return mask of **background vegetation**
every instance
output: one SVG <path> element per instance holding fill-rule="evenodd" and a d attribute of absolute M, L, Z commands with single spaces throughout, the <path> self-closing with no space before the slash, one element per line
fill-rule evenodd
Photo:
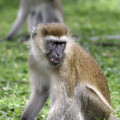
<path fill-rule="evenodd" d="M 89 39 L 91 36 L 95 36 L 114 35 L 120 34 L 120 0 L 62 0 L 64 8 L 65 14 L 65 19 L 66 23 L 72 32 L 73 33 L 78 36 L 77 42 L 91 53 L 95 58 L 103 70 L 107 78 L 111 95 L 112 105 L 115 111 L 120 105 L 120 40 L 110 39 L 111 40 L 105 39 L 98 39 L 97 41 L 93 41 Z M 30 93 L 29 82 L 28 66 L 27 62 L 28 54 L 29 50 L 25 44 L 19 42 L 19 37 L 27 32 L 27 25 L 25 25 L 22 32 L 18 36 L 14 38 L 14 41 L 0 43 L 0 120 L 18 120 L 20 117 L 26 104 L 28 101 Z M 0 0 L 0 39 L 4 38 L 10 29 L 16 17 L 17 12 L 19 5 L 19 0 Z M 37 119 L 44 119 L 48 114 L 50 101 L 49 103 L 49 99 L 42 111 L 38 116 Z M 116 116 L 120 117 L 120 110 L 115 112 Z M 108 46 L 100 43 L 114 44 L 114 46 Z"/>

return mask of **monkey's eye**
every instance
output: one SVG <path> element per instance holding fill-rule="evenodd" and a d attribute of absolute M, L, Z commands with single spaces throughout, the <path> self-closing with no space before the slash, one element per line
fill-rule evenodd
<path fill-rule="evenodd" d="M 61 43 L 61 46 L 64 47 L 65 45 L 65 43 Z"/>
<path fill-rule="evenodd" d="M 55 44 L 52 40 L 49 44 L 52 46 L 56 45 Z"/>
<path fill-rule="evenodd" d="M 51 41 L 47 42 L 47 44 L 49 46 L 46 46 L 50 48 L 48 49 L 54 49 L 56 45 L 55 42 Z"/>
<path fill-rule="evenodd" d="M 63 49 L 64 49 L 66 44 L 64 43 L 62 43 L 60 44 Z"/>

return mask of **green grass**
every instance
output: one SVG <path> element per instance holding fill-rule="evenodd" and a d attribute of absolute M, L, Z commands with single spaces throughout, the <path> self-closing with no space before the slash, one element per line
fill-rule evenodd
<path fill-rule="evenodd" d="M 65 16 L 65 20 L 67 25 L 73 33 L 80 37 L 80 36 L 84 39 L 76 41 L 78 42 L 93 55 L 101 67 L 105 74 L 107 78 L 111 95 L 111 103 L 115 111 L 120 105 L 120 47 L 116 46 L 111 47 L 109 46 L 106 47 L 101 45 L 97 45 L 96 43 L 89 40 L 88 37 L 100 35 L 100 36 L 105 35 L 113 35 L 120 34 L 120 1 L 118 0 L 61 0 L 64 6 Z M 30 93 L 29 80 L 28 65 L 27 60 L 29 51 L 26 45 L 19 42 L 19 38 L 23 32 L 23 30 L 18 36 L 14 38 L 14 42 L 6 42 L 0 43 L 0 120 L 18 120 L 22 113 L 25 105 L 28 101 Z M 17 11 L 19 6 L 19 2 L 15 0 L 1 0 L 0 3 L 0 39 L 4 38 L 10 29 L 16 17 Z M 49 100 L 42 111 L 38 116 L 38 119 L 42 118 L 43 120 L 48 115 L 50 102 Z M 96 41 L 98 42 L 116 43 L 116 45 L 120 44 L 120 40 L 108 40 L 105 39 L 101 40 Z M 116 116 L 120 117 L 120 110 L 115 113 Z M 24 32 L 27 32 L 27 28 L 25 24 Z"/>

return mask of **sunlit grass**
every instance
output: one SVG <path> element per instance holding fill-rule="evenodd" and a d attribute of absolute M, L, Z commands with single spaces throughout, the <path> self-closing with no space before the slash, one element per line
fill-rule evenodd
<path fill-rule="evenodd" d="M 111 95 L 111 103 L 115 111 L 120 105 L 120 48 L 115 46 L 113 47 L 106 47 L 101 45 L 97 45 L 97 44 L 85 38 L 92 36 L 101 35 L 113 35 L 120 34 L 120 1 L 116 0 L 61 0 L 64 6 L 65 16 L 66 23 L 72 32 L 78 36 L 84 38 L 80 41 L 76 41 L 78 42 L 93 55 L 103 70 L 107 78 Z M 14 38 L 14 42 L 6 42 L 0 43 L 0 120 L 18 120 L 20 117 L 26 104 L 28 101 L 30 93 L 29 77 L 27 60 L 29 51 L 26 45 L 19 42 L 19 36 L 24 32 L 20 32 L 22 33 L 17 37 Z M 10 1 L 1 0 L 0 3 L 0 39 L 4 38 L 10 29 L 16 17 L 17 12 L 19 4 L 19 1 L 14 0 Z M 48 101 L 42 111 L 38 116 L 38 119 L 45 119 L 48 114 L 49 110 L 50 101 Z M 104 39 L 102 42 L 109 42 L 119 44 L 119 40 L 113 40 L 109 41 Z M 120 109 L 115 115 L 120 117 Z M 27 27 L 25 26 L 23 31 L 27 32 Z M 98 40 L 100 44 L 101 40 Z"/>

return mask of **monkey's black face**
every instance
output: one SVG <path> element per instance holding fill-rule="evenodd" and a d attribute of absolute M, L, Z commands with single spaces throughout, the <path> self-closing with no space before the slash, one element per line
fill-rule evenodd
<path fill-rule="evenodd" d="M 51 65 L 52 64 L 54 66 L 55 66 L 59 65 L 63 58 L 63 52 L 65 48 L 66 44 L 66 42 L 61 41 L 63 42 L 55 41 L 47 41 L 46 45 L 47 53 L 47 57 Z"/>

